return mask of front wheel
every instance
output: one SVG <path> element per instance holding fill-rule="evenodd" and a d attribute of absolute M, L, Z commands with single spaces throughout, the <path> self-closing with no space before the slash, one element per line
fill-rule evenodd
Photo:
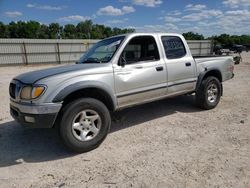
<path fill-rule="evenodd" d="M 86 152 L 94 149 L 99 146 L 106 137 L 109 131 L 111 123 L 110 113 L 106 107 L 103 103 L 95 99 L 89 98 L 79 99 L 74 101 L 70 103 L 64 107 L 62 113 L 62 117 L 59 129 L 61 137 L 65 145 L 72 150 L 76 152 Z"/>
<path fill-rule="evenodd" d="M 219 103 L 222 92 L 222 86 L 220 82 L 216 77 L 210 76 L 204 79 L 199 87 L 196 92 L 196 99 L 198 106 L 206 110 L 215 108 L 217 105 Z"/>

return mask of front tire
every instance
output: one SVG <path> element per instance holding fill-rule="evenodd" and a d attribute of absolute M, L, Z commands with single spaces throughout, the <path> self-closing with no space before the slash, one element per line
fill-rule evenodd
<path fill-rule="evenodd" d="M 72 102 L 68 104 L 63 108 L 61 121 L 59 129 L 60 136 L 65 145 L 70 149 L 76 152 L 80 153 L 89 151 L 94 149 L 98 147 L 103 141 L 106 137 L 108 133 L 110 128 L 111 122 L 110 114 L 106 106 L 101 102 L 95 99 L 91 98 L 82 98 L 84 99 L 79 99 Z"/>
<path fill-rule="evenodd" d="M 204 79 L 199 87 L 196 92 L 196 101 L 199 107 L 200 107 L 207 110 L 215 108 L 218 104 L 220 100 L 222 92 L 222 87 L 221 83 L 216 77 L 210 76 Z"/>

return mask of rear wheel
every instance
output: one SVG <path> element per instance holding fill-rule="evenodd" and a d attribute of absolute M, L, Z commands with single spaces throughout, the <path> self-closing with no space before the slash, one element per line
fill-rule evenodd
<path fill-rule="evenodd" d="M 196 94 L 196 99 L 198 106 L 204 109 L 212 109 L 216 107 L 220 100 L 221 95 L 222 91 L 222 86 L 220 82 L 216 77 L 210 76 L 203 80 L 199 88 L 197 89 Z"/>
<path fill-rule="evenodd" d="M 83 99 L 79 99 L 70 103 L 64 107 L 62 113 L 62 117 L 59 129 L 60 131 L 60 135 L 65 145 L 72 150 L 76 152 L 86 152 L 94 149 L 99 146 L 106 137 L 109 131 L 111 123 L 110 113 L 106 107 L 103 103 L 95 99 L 89 98 L 85 98 Z"/>

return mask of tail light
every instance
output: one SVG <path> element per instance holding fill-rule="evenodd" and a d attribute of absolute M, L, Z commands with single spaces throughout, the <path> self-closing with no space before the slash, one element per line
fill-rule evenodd
<path fill-rule="evenodd" d="M 234 66 L 232 64 L 229 68 L 228 66 L 228 70 L 227 68 L 228 71 L 233 73 L 234 69 Z"/>

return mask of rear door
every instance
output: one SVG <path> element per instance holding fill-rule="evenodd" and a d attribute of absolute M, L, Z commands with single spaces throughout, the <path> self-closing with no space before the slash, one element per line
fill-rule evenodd
<path fill-rule="evenodd" d="M 183 43 L 184 38 L 182 38 L 179 36 L 163 36 L 165 35 L 161 36 L 161 40 L 162 44 L 165 54 L 164 60 L 165 60 L 168 72 L 168 95 L 173 95 L 178 94 L 185 93 L 189 91 L 193 91 L 195 89 L 196 81 L 196 65 L 187 45 L 187 43 Z"/>
<path fill-rule="evenodd" d="M 156 41 L 154 36 L 147 35 L 143 36 L 135 36 L 128 41 L 122 52 L 120 56 L 121 61 L 121 57 L 125 62 L 124 66 L 117 65 L 119 64 L 114 65 L 114 73 L 116 94 L 118 102 L 119 107 L 122 107 L 140 103 L 160 97 L 166 95 L 167 91 L 166 87 L 167 85 L 167 74 L 164 60 L 160 58 L 159 54 L 158 45 Z"/>

